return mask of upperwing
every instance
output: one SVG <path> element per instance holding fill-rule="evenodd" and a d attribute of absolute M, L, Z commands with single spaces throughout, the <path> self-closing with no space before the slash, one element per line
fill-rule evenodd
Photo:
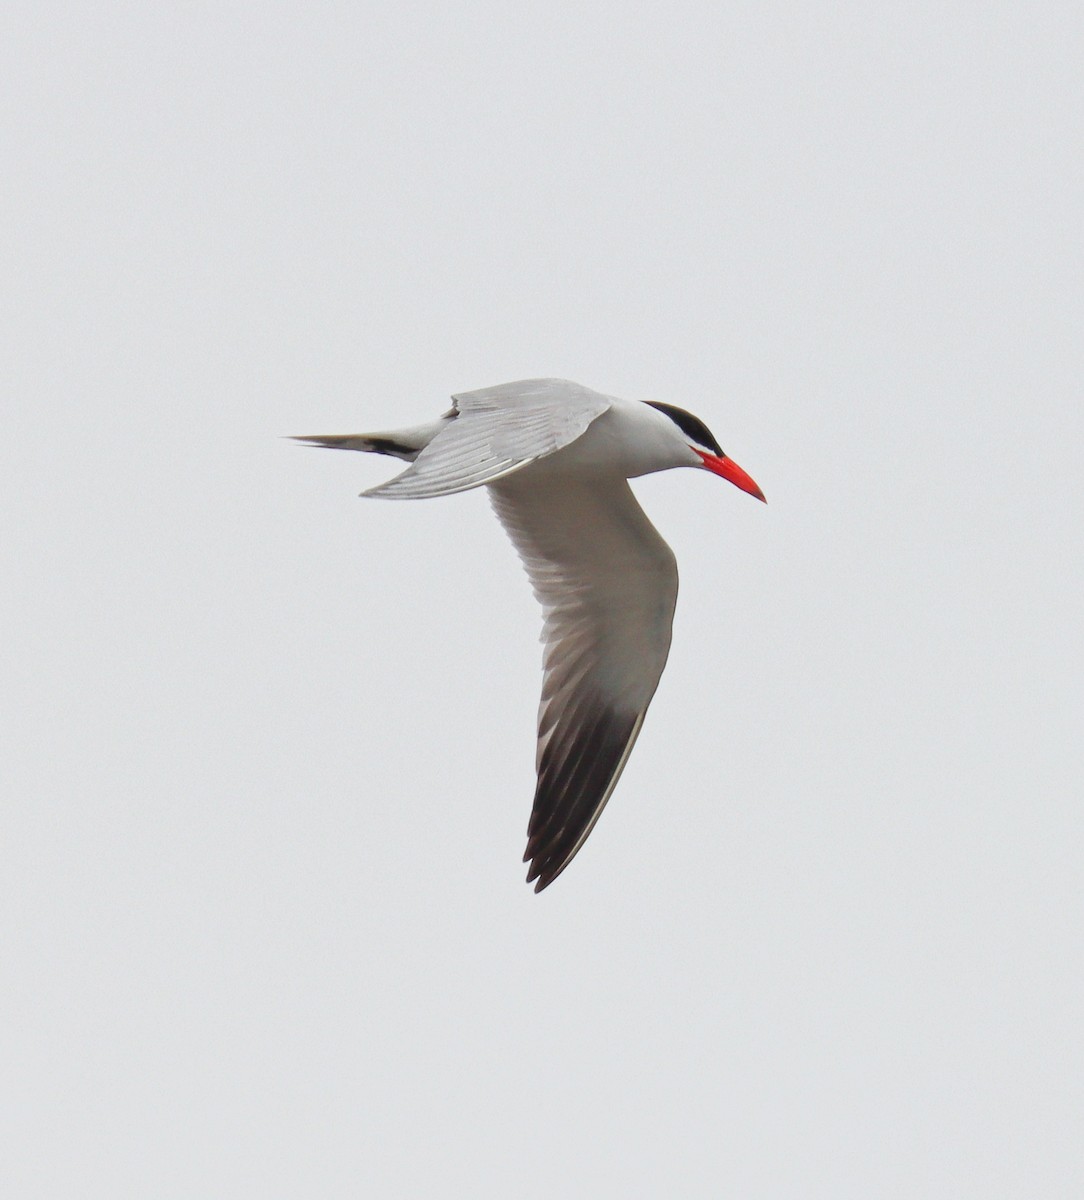
<path fill-rule="evenodd" d="M 454 417 L 421 452 L 406 471 L 384 484 L 364 492 L 363 496 L 398 499 L 428 498 L 453 494 L 491 483 L 565 447 L 580 437 L 594 420 L 611 407 L 611 398 L 569 381 L 553 379 L 530 379 L 452 396 Z"/>

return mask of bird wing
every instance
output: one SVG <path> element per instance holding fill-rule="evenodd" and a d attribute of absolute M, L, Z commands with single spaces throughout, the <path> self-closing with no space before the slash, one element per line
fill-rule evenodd
<path fill-rule="evenodd" d="M 423 448 L 408 470 L 386 483 L 362 494 L 372 497 L 410 499 L 449 495 L 492 482 L 558 450 L 579 438 L 593 421 L 611 406 L 612 399 L 569 381 L 535 378 L 453 396 L 453 419 Z"/>
<path fill-rule="evenodd" d="M 586 840 L 621 775 L 659 681 L 669 650 L 678 579 L 675 556 L 640 508 L 625 478 L 612 477 L 590 480 L 567 476 L 540 481 L 527 476 L 512 476 L 489 487 L 494 509 L 520 554 L 544 614 L 544 680 L 538 720 L 537 783 L 524 860 L 530 862 L 528 882 L 537 879 L 538 892 L 564 870 Z"/>

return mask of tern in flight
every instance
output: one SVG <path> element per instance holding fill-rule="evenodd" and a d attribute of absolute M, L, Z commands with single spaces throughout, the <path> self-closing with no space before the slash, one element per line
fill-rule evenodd
<path fill-rule="evenodd" d="M 626 480 L 670 468 L 691 467 L 708 470 L 762 501 L 764 495 L 750 476 L 725 454 L 703 421 L 670 404 L 622 400 L 561 379 L 531 379 L 452 396 L 454 406 L 436 421 L 402 431 L 364 435 L 309 436 L 296 439 L 312 445 L 390 455 L 411 463 L 404 473 L 362 495 L 390 499 L 418 499 L 449 495 L 486 485 L 495 511 L 521 557 L 543 613 L 544 673 L 537 734 L 537 781 L 524 860 L 539 892 L 565 870 L 587 839 L 617 783 L 637 737 L 668 656 L 678 585 L 675 557 L 638 504 Z"/>

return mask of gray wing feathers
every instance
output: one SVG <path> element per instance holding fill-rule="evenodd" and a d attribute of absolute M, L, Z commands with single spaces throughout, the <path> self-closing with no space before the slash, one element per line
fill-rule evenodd
<path fill-rule="evenodd" d="M 637 737 L 667 659 L 677 592 L 677 570 L 672 552 L 647 519 L 625 480 L 575 483 L 565 480 L 540 492 L 537 484 L 528 488 L 513 477 L 490 488 L 494 508 L 519 551 L 544 614 L 544 680 L 538 720 L 537 783 L 525 859 L 532 861 L 529 876 L 539 891 L 560 874 L 582 846 L 615 787 Z"/>
<path fill-rule="evenodd" d="M 454 396 L 456 415 L 419 454 L 409 469 L 389 482 L 362 494 L 370 497 L 412 499 L 449 495 L 493 482 L 575 441 L 611 404 L 610 398 L 567 381 L 543 379 L 522 381 Z"/>

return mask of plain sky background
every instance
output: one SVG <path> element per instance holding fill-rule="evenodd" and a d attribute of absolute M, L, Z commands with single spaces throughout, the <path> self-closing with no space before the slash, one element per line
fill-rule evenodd
<path fill-rule="evenodd" d="M 9 4 L 0 55 L 3 114 L 3 545 L 0 1189 L 6 1197 L 417 1197 L 1062 1198 L 1084 1193 L 1084 643 L 1084 352 L 1084 21 L 1079 4 L 317 4 Z M 396 464 L 298 448 L 279 435 L 395 428 L 443 412 L 451 393 L 536 374 L 691 408 L 767 492 L 767 508 L 704 474 L 674 471 L 636 486 L 683 572 L 671 661 L 620 788 L 582 854 L 551 890 L 534 896 L 520 864 L 532 791 L 540 619 L 519 565 L 481 493 L 397 506 L 355 499 Z"/>

